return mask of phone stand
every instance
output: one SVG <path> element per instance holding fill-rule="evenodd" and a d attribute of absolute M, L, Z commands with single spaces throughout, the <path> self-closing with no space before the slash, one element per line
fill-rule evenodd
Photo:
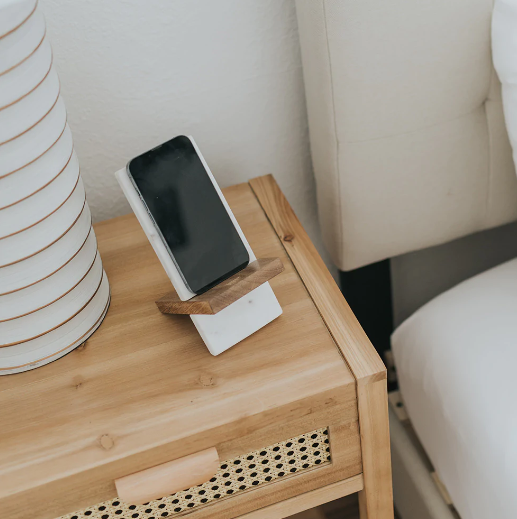
<path fill-rule="evenodd" d="M 115 175 L 126 197 L 149 241 L 176 291 L 155 302 L 162 313 L 188 314 L 205 344 L 212 355 L 218 355 L 248 337 L 281 315 L 282 309 L 268 281 L 284 270 L 280 258 L 257 259 L 207 166 L 207 171 L 227 210 L 249 254 L 250 264 L 243 270 L 201 295 L 196 295 L 187 287 L 159 237 L 149 216 L 125 170 L 118 171 Z"/>
<path fill-rule="evenodd" d="M 253 261 L 244 269 L 202 294 L 185 301 L 180 300 L 176 292 L 171 292 L 155 302 L 161 312 L 167 314 L 214 315 L 248 294 L 283 271 L 284 267 L 280 258 L 266 258 Z"/>

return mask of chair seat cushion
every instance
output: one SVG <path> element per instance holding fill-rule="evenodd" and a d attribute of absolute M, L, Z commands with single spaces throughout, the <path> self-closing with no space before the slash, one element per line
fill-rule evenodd
<path fill-rule="evenodd" d="M 401 325 L 393 334 L 392 343 L 401 391 L 413 426 L 436 470 L 449 492 L 462 519 L 514 519 L 517 515 L 517 258 L 476 276 L 440 295 L 420 309 Z"/>

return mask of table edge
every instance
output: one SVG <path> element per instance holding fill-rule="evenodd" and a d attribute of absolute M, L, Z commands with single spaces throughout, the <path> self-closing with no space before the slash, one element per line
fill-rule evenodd
<path fill-rule="evenodd" d="M 367 384 L 386 379 L 386 369 L 379 355 L 365 333 L 326 266 L 273 176 L 270 174 L 250 179 L 249 184 L 257 199 L 299 275 L 348 367 L 359 385 Z"/>

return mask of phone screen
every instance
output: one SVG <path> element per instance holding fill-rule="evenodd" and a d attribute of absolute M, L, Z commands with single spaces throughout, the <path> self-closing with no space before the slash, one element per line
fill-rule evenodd
<path fill-rule="evenodd" d="M 199 294 L 244 268 L 249 262 L 249 255 L 190 139 L 185 136 L 179 136 L 131 160 L 128 166 L 128 173 L 149 211 L 187 285 L 193 293 Z"/>

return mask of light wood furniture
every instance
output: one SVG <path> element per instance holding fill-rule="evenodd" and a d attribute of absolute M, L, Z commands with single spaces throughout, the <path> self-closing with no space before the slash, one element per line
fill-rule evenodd
<path fill-rule="evenodd" d="M 134 504 L 142 504 L 180 491 L 184 489 L 200 485 L 211 479 L 216 473 L 220 466 L 220 462 L 216 447 L 211 448 L 182 457 L 174 460 L 115 480 L 117 495 L 121 500 Z"/>
<path fill-rule="evenodd" d="M 7 519 L 51 519 L 62 516 L 84 518 L 70 513 L 102 502 L 118 504 L 115 480 L 215 447 L 225 470 L 238 474 L 237 464 L 242 463 L 245 478 L 252 480 L 250 455 L 261 467 L 270 468 L 278 455 L 286 464 L 284 471 L 273 467 L 274 477 L 264 475 L 266 468 L 245 488 L 178 512 L 192 519 L 268 518 L 283 517 L 354 492 L 361 493 L 362 519 L 393 519 L 385 368 L 349 308 L 334 281 L 271 175 L 225 189 L 225 195 L 257 257 L 279 257 L 286 270 L 269 281 L 284 311 L 281 317 L 217 358 L 210 355 L 187 316 L 162 314 L 155 306 L 156 297 L 170 289 L 170 284 L 133 214 L 95 225 L 100 249 L 112 290 L 112 303 L 103 325 L 83 346 L 56 362 L 37 370 L 0 379 L 0 517 Z M 318 438 L 320 447 L 307 449 L 313 464 L 303 462 L 302 443 L 310 447 L 311 438 Z M 104 505 L 91 509 L 101 519 L 100 510 Z M 134 517 L 123 512 L 115 517 Z"/>
<path fill-rule="evenodd" d="M 189 300 L 183 301 L 178 297 L 177 293 L 173 291 L 156 301 L 157 306 L 162 313 L 177 314 L 205 314 L 212 315 L 217 313 L 253 290 L 282 272 L 284 268 L 280 258 L 261 258 L 252 262 L 244 269 L 202 294 L 196 296 Z"/>

